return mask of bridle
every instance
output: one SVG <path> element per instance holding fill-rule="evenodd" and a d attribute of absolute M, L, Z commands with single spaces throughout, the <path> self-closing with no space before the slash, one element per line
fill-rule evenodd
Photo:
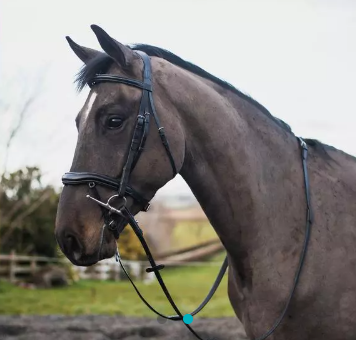
<path fill-rule="evenodd" d="M 154 309 L 144 298 L 127 272 L 122 263 L 118 251 L 116 258 L 131 283 L 141 299 L 151 310 L 161 317 L 167 319 L 175 321 L 179 321 L 183 320 L 183 315 L 175 304 L 159 272 L 165 266 L 156 264 L 149 248 L 144 238 L 143 233 L 134 217 L 126 206 L 126 196 L 130 196 L 141 208 L 142 211 L 147 211 L 150 205 L 148 200 L 146 199 L 129 185 L 130 175 L 134 169 L 136 164 L 144 149 L 147 136 L 149 131 L 150 121 L 150 116 L 153 115 L 161 141 L 165 149 L 173 171 L 173 177 L 177 174 L 177 170 L 164 129 L 161 125 L 160 121 L 154 106 L 152 92 L 151 65 L 148 55 L 140 51 L 135 51 L 142 59 L 144 64 L 143 73 L 143 82 L 137 80 L 120 77 L 115 75 L 103 74 L 97 75 L 93 77 L 89 85 L 92 86 L 104 82 L 120 83 L 142 89 L 142 93 L 139 110 L 125 164 L 119 179 L 95 173 L 87 172 L 68 172 L 63 175 L 62 179 L 63 185 L 78 185 L 87 184 L 92 194 L 86 196 L 95 201 L 101 207 L 105 223 L 104 225 L 114 232 L 118 237 L 115 220 L 112 218 L 115 214 L 125 218 L 133 229 L 140 241 L 145 251 L 151 267 L 146 269 L 146 272 L 154 272 L 159 283 L 164 293 L 177 314 L 172 316 L 165 316 Z M 226 271 L 228 264 L 226 257 L 218 275 L 208 295 L 197 309 L 190 314 L 193 315 L 199 313 L 211 299 L 219 285 Z M 103 186 L 116 190 L 117 194 L 110 197 L 107 203 L 103 203 L 96 188 L 97 184 Z M 110 202 L 116 199 L 121 199 L 119 208 L 114 208 Z M 184 325 L 199 339 L 201 339 L 197 333 L 187 324 Z"/>
<path fill-rule="evenodd" d="M 126 196 L 130 196 L 136 204 L 140 206 L 142 211 L 148 211 L 151 203 L 129 185 L 130 175 L 134 169 L 144 149 L 146 140 L 149 130 L 150 116 L 153 115 L 161 141 L 165 149 L 173 171 L 173 177 L 177 174 L 177 170 L 164 129 L 161 125 L 154 105 L 152 93 L 152 71 L 149 57 L 146 53 L 136 50 L 135 52 L 140 56 L 143 62 L 143 81 L 107 74 L 99 74 L 93 77 L 89 85 L 91 87 L 97 84 L 105 82 L 119 83 L 138 88 L 142 90 L 139 112 L 128 151 L 126 161 L 119 179 L 91 172 L 66 172 L 62 178 L 63 185 L 80 185 L 87 184 L 92 194 L 86 196 L 100 205 L 104 220 L 103 232 L 106 227 L 112 231 L 116 237 L 120 234 L 113 216 L 118 215 L 126 219 L 140 241 L 143 247 L 151 267 L 145 271 L 154 273 L 164 293 L 177 315 L 167 316 L 162 314 L 156 310 L 147 302 L 138 289 L 123 265 L 117 249 L 116 258 L 136 292 L 149 309 L 164 319 L 175 321 L 183 321 L 183 316 L 173 300 L 160 274 L 160 270 L 164 269 L 164 265 L 157 265 L 145 240 L 143 233 L 134 217 L 126 205 Z M 299 280 L 305 257 L 310 233 L 310 227 L 312 222 L 308 179 L 306 163 L 307 157 L 307 145 L 302 139 L 298 138 L 301 146 L 305 189 L 306 190 L 307 210 L 306 235 L 299 264 L 292 289 L 283 312 L 271 329 L 257 340 L 263 340 L 270 336 L 279 325 L 285 315 Z M 203 309 L 213 296 L 222 280 L 228 266 L 228 260 L 226 256 L 216 279 L 210 291 L 199 307 L 190 314 L 195 315 Z M 114 189 L 117 193 L 110 197 L 106 203 L 102 202 L 96 187 L 98 185 Z M 198 339 L 203 340 L 188 324 L 184 324 Z M 119 207 L 113 207 L 111 201 L 120 199 Z"/>

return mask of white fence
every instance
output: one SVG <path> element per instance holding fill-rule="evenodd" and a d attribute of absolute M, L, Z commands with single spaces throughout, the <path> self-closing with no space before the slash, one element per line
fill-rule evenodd
<path fill-rule="evenodd" d="M 119 263 L 118 263 L 113 259 L 105 259 L 92 266 L 88 267 L 81 267 L 73 266 L 74 269 L 78 274 L 81 279 L 113 280 L 120 280 L 126 277 Z M 125 268 L 129 273 L 131 277 L 135 279 L 142 280 L 147 283 L 152 281 L 154 278 L 154 273 L 146 273 L 145 269 L 146 269 L 148 265 L 147 262 L 137 261 L 121 260 Z"/>
<path fill-rule="evenodd" d="M 46 265 L 53 264 L 70 266 L 77 275 L 79 279 L 108 280 L 121 280 L 126 277 L 119 263 L 112 259 L 103 260 L 92 266 L 88 267 L 81 267 L 72 265 L 67 259 L 63 259 L 44 257 L 16 255 L 14 252 L 8 255 L 0 254 L 0 279 L 5 279 L 14 282 L 27 279 L 33 275 L 37 270 Z M 151 283 L 155 278 L 154 273 L 148 273 L 144 270 L 151 265 L 146 261 L 136 261 L 122 260 L 123 265 L 133 279 L 142 281 L 145 283 Z M 174 266 L 221 266 L 221 262 L 183 262 L 171 259 L 169 261 L 165 260 L 157 261 L 159 265 L 163 263 L 166 267 Z"/>
<path fill-rule="evenodd" d="M 18 255 L 13 252 L 10 254 L 0 254 L 0 278 L 15 282 L 23 279 L 27 279 L 36 273 L 37 270 L 47 265 L 53 264 L 70 266 L 72 270 L 76 273 L 79 279 L 110 280 L 121 280 L 125 275 L 120 265 L 113 259 L 109 259 L 103 260 L 93 266 L 87 267 L 81 267 L 73 265 L 66 259 L 51 258 L 47 257 L 30 256 Z M 144 265 L 148 263 L 137 261 L 129 261 L 123 260 L 122 262 L 125 268 L 134 279 L 144 280 L 145 282 L 149 282 L 153 278 L 152 274 L 146 273 Z"/>
<path fill-rule="evenodd" d="M 10 282 L 14 282 L 22 278 L 26 278 L 32 275 L 41 267 L 47 264 L 57 264 L 61 262 L 60 260 L 55 258 L 39 257 L 35 257 L 18 255 L 13 252 L 8 255 L 4 255 L 0 254 L 0 278 L 9 280 Z"/>

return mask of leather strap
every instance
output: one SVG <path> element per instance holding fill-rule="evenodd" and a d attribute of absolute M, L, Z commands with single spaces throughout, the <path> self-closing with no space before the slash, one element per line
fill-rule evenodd
<path fill-rule="evenodd" d="M 99 184 L 113 189 L 118 191 L 120 186 L 120 179 L 117 179 L 107 176 L 89 172 L 66 172 L 62 177 L 62 183 L 65 185 L 79 185 L 93 183 Z M 134 199 L 134 201 L 142 207 L 145 212 L 149 208 L 149 201 L 143 197 L 135 190 L 131 186 L 127 185 L 125 190 L 126 194 Z"/>
<path fill-rule="evenodd" d="M 306 219 L 306 225 L 305 238 L 302 249 L 299 262 L 295 276 L 293 285 L 290 293 L 287 300 L 284 308 L 280 316 L 273 325 L 269 331 L 254 340 L 264 340 L 268 338 L 276 329 L 278 327 L 285 316 L 299 281 L 305 258 L 310 237 L 311 228 L 312 220 L 312 213 L 310 196 L 309 181 L 306 160 L 307 162 L 307 156 L 308 150 L 307 145 L 303 139 L 299 137 L 296 138 L 300 141 L 300 146 L 302 150 L 302 164 L 303 170 L 304 184 L 306 195 L 307 210 Z"/>
<path fill-rule="evenodd" d="M 132 164 L 141 144 L 141 142 L 144 130 L 144 121 L 145 117 L 140 114 L 137 118 L 136 124 L 130 146 L 126 162 L 123 169 L 121 178 L 119 192 L 118 190 L 119 197 L 123 197 L 125 194 L 125 190 L 128 184 L 129 177 L 131 173 Z"/>
<path fill-rule="evenodd" d="M 120 83 L 131 86 L 148 91 L 152 92 L 152 88 L 151 84 L 146 83 L 133 79 L 118 76 L 114 75 L 104 74 L 94 76 L 90 82 L 91 87 L 92 86 L 102 82 Z"/>
<path fill-rule="evenodd" d="M 199 313 L 208 303 L 214 295 L 222 280 L 228 267 L 228 260 L 226 256 L 215 280 L 209 292 L 205 298 L 202 302 L 194 311 L 188 314 L 193 316 Z M 141 299 L 148 308 L 155 313 L 163 318 L 173 321 L 182 321 L 182 318 L 178 315 L 165 316 L 154 309 L 145 299 L 139 291 L 137 287 L 124 267 L 119 256 L 117 259 L 121 267 L 135 290 Z M 147 268 L 146 271 L 150 273 L 161 270 L 165 267 L 162 265 L 157 265 L 153 268 Z"/>
<path fill-rule="evenodd" d="M 179 321 L 183 320 L 183 316 L 170 294 L 168 289 L 165 284 L 160 274 L 160 270 L 163 269 L 161 265 L 157 265 L 144 238 L 142 230 L 139 227 L 134 217 L 125 206 L 122 212 L 126 218 L 128 222 L 134 231 L 140 242 L 146 254 L 148 260 L 151 265 L 150 271 L 154 273 L 159 283 L 162 290 L 170 304 L 177 314 L 173 316 L 166 316 L 162 314 L 153 308 L 145 299 L 141 294 L 126 270 L 123 265 L 120 258 L 119 254 L 117 254 L 117 261 L 119 261 L 121 267 L 128 278 L 130 282 L 141 299 L 151 311 L 152 311 L 163 318 L 175 321 Z M 217 278 L 212 288 L 207 297 L 202 303 L 193 313 L 197 314 L 207 304 L 214 294 L 222 279 L 228 266 L 227 257 L 224 262 Z M 184 323 L 184 324 L 189 330 L 193 334 L 200 340 L 203 340 L 188 324 Z"/>
<path fill-rule="evenodd" d="M 172 155 L 168 141 L 165 134 L 164 128 L 161 124 L 157 113 L 155 108 L 154 103 L 152 92 L 149 92 L 148 95 L 150 108 L 154 118 L 159 134 L 162 143 L 165 148 L 167 156 L 168 156 L 173 172 L 173 177 L 175 177 L 177 173 L 177 171 L 174 159 Z M 151 84 L 151 73 L 152 75 L 150 61 L 148 55 L 145 53 L 140 51 L 136 51 L 141 57 L 143 60 L 145 67 L 144 73 L 145 81 L 149 81 L 149 84 Z"/>

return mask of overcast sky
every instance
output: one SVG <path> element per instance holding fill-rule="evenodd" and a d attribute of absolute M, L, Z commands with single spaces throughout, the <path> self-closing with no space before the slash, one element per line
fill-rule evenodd
<path fill-rule="evenodd" d="M 226 1 L 222 0 L 130 1 L 79 1 L 1 0 L 0 7 L 0 100 L 11 104 L 14 112 L 24 91 L 33 91 L 43 75 L 41 95 L 12 146 L 8 166 L 9 171 L 28 165 L 39 165 L 46 175 L 46 180 L 60 187 L 62 174 L 70 168 L 77 137 L 74 118 L 84 103 L 88 90 L 78 95 L 73 84 L 74 77 L 82 64 L 68 46 L 64 36 L 69 35 L 80 45 L 101 49 L 89 25 L 97 24 L 122 43 L 147 43 L 168 49 L 185 59 L 193 62 L 211 73 L 228 81 L 267 107 L 271 113 L 289 124 L 297 135 L 316 138 L 356 156 L 356 139 L 354 131 L 356 122 L 356 1 L 330 0 L 315 1 L 291 0 L 243 0 Z M 15 121 L 11 112 L 0 117 L 0 161 L 4 159 L 4 144 Z M 182 179 L 178 177 L 163 188 L 159 194 L 175 194 L 190 191 Z"/>

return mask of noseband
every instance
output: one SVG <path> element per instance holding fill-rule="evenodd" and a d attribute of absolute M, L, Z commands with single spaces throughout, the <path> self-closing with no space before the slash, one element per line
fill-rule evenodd
<path fill-rule="evenodd" d="M 129 185 L 130 175 L 135 167 L 144 148 L 149 129 L 150 115 L 153 115 L 161 141 L 165 149 L 173 171 L 173 177 L 177 174 L 177 170 L 164 129 L 161 125 L 154 106 L 152 92 L 151 66 L 149 57 L 143 51 L 136 51 L 143 61 L 143 82 L 114 75 L 104 74 L 97 75 L 90 81 L 90 87 L 103 82 L 120 83 L 142 89 L 142 93 L 139 111 L 130 146 L 127 153 L 127 158 L 120 177 L 116 178 L 90 172 L 68 172 L 63 175 L 62 179 L 63 185 L 80 185 L 87 184 L 92 194 L 86 196 L 98 204 L 102 210 L 105 224 L 117 237 L 119 232 L 112 215 L 118 215 L 126 219 L 140 241 L 144 249 L 151 267 L 145 271 L 154 273 L 164 293 L 177 315 L 165 316 L 154 309 L 141 294 L 123 265 L 117 250 L 116 259 L 141 299 L 150 310 L 163 318 L 174 321 L 183 321 L 183 316 L 173 300 L 159 272 L 165 265 L 157 265 L 145 240 L 143 233 L 134 217 L 126 206 L 126 196 L 130 196 L 136 204 L 140 206 L 142 211 L 147 211 L 150 205 L 149 201 Z M 299 280 L 305 257 L 309 240 L 312 221 L 312 215 L 309 190 L 309 183 L 306 163 L 308 148 L 304 140 L 298 137 L 302 153 L 302 162 L 307 206 L 306 233 L 299 263 L 294 280 L 293 286 L 282 313 L 270 330 L 256 340 L 263 340 L 269 337 L 280 324 L 286 313 Z M 200 312 L 211 299 L 222 280 L 228 266 L 228 262 L 226 257 L 215 281 L 207 296 L 197 309 L 191 313 L 192 316 Z M 118 194 L 112 195 L 106 203 L 102 202 L 96 188 L 97 184 L 115 190 Z M 115 199 L 121 199 L 120 208 L 114 208 L 110 202 Z M 198 339 L 203 340 L 189 325 L 184 323 L 191 333 L 195 335 Z"/>

